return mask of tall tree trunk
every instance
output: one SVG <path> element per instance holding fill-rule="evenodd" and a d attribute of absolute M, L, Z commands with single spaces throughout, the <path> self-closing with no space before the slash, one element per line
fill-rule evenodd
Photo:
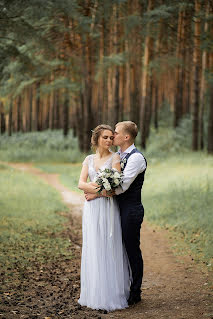
<path fill-rule="evenodd" d="M 150 82 L 148 86 L 147 97 L 147 103 L 146 120 L 146 124 L 145 128 L 146 128 L 145 132 L 146 140 L 149 136 L 150 130 L 151 119 L 152 115 L 152 103 L 153 81 L 153 77 L 154 76 L 150 75 Z"/>
<path fill-rule="evenodd" d="M 67 137 L 69 130 L 69 95 L 66 89 L 65 96 L 65 97 L 63 105 L 63 133 L 64 137 Z"/>
<path fill-rule="evenodd" d="M 128 38 L 129 53 L 130 67 L 129 65 L 130 77 L 130 84 L 129 82 L 130 90 L 130 120 L 134 121 L 139 127 L 140 123 L 140 119 L 139 115 L 140 111 L 140 95 L 141 97 L 140 88 L 140 82 L 142 74 L 142 58 L 141 60 L 142 53 L 142 49 L 143 37 L 141 34 L 141 26 L 139 26 L 132 31 Z M 142 7 L 142 3 L 137 0 L 133 0 L 129 2 L 130 9 L 129 7 L 129 13 L 134 15 L 136 11 L 137 13 L 143 15 L 144 13 Z"/>
<path fill-rule="evenodd" d="M 184 68 L 183 73 L 183 103 L 182 107 L 183 115 L 185 114 L 189 114 L 190 110 L 190 94 L 191 90 L 190 81 L 190 77 L 192 66 L 192 57 L 193 53 L 192 42 L 192 25 L 193 13 L 194 13 L 192 8 L 188 6 L 185 10 L 184 18 L 183 43 L 183 64 Z"/>
<path fill-rule="evenodd" d="M 207 63 L 208 55 L 206 49 L 204 49 L 202 53 L 202 71 L 201 78 L 200 97 L 200 120 L 199 118 L 200 125 L 200 149 L 203 150 L 204 148 L 204 118 L 203 120 L 204 115 L 205 105 L 207 101 L 206 102 L 206 97 L 205 95 L 206 91 L 205 74 L 207 67 Z M 205 17 L 206 19 L 204 27 L 204 31 L 206 35 L 208 31 L 208 23 L 207 18 L 209 14 L 210 6 L 210 5 L 207 0 L 205 3 L 206 11 Z"/>
<path fill-rule="evenodd" d="M 119 122 L 122 121 L 123 121 L 124 116 L 123 112 L 124 114 L 124 107 L 125 91 L 125 83 L 126 73 L 125 69 L 126 69 L 124 65 L 122 68 L 122 72 L 121 75 L 122 73 L 121 87 L 120 85 L 121 91 L 121 98 L 119 106 Z"/>
<path fill-rule="evenodd" d="M 0 126 L 1 134 L 4 134 L 6 130 L 6 125 L 5 116 L 3 108 L 3 104 L 4 103 L 0 102 Z"/>
<path fill-rule="evenodd" d="M 138 112 L 139 108 L 138 101 L 138 87 L 136 71 L 137 66 L 132 63 L 130 65 L 130 120 L 138 124 Z"/>
<path fill-rule="evenodd" d="M 92 74 L 91 70 L 92 60 L 91 62 L 92 56 L 91 57 L 92 51 L 92 47 L 91 49 L 92 43 L 87 41 L 90 41 L 87 39 L 86 43 L 82 42 L 82 65 L 84 77 L 84 88 L 83 103 L 84 113 L 83 111 L 84 121 L 84 125 L 83 129 L 84 133 L 83 137 L 84 141 L 83 146 L 83 150 L 84 152 L 88 152 L 90 148 L 90 142 L 91 130 L 93 127 L 93 122 L 92 107 L 91 103 L 92 95 Z"/>
<path fill-rule="evenodd" d="M 114 107 L 114 121 L 113 125 L 115 125 L 119 120 L 119 108 L 120 110 L 119 103 L 120 105 L 119 100 L 119 88 L 120 82 L 119 77 L 120 79 L 119 72 L 119 68 L 117 65 L 115 73 L 115 90 Z"/>
<path fill-rule="evenodd" d="M 36 131 L 40 131 L 39 114 L 40 116 L 40 82 L 37 82 L 36 85 L 36 97 L 35 112 L 35 119 L 34 117 L 35 125 L 35 129 Z"/>
<path fill-rule="evenodd" d="M 174 103 L 174 124 L 173 122 L 174 127 L 177 127 L 182 116 L 183 112 L 183 94 L 184 74 L 184 67 L 183 63 L 185 59 L 184 56 L 184 52 L 185 52 L 184 48 L 184 44 L 185 18 L 185 11 L 180 11 L 179 14 L 178 24 L 177 45 L 177 58 L 179 59 L 176 73 L 176 89 Z"/>
<path fill-rule="evenodd" d="M 108 123 L 108 83 L 108 71 L 107 68 L 103 77 L 103 115 L 103 119 L 105 123 Z M 107 22 L 107 20 L 104 16 L 103 23 L 103 51 L 104 57 L 106 57 L 108 53 L 108 34 L 109 32 Z M 108 2 L 104 1 L 104 7 L 106 6 L 107 8 L 107 3 Z"/>
<path fill-rule="evenodd" d="M 207 147 L 208 153 L 209 153 L 213 154 L 213 83 L 212 79 L 211 79 L 209 87 L 210 95 L 209 116 L 208 117 L 208 142 Z M 213 54 L 211 51 L 209 58 L 209 71 L 213 73 Z M 213 22 L 211 22 L 211 29 L 213 32 Z M 211 11 L 213 14 L 213 7 Z"/>
<path fill-rule="evenodd" d="M 154 95 L 155 93 L 154 108 L 154 126 L 156 131 L 158 131 L 158 117 L 159 101 L 159 88 L 158 83 L 155 84 L 155 88 Z"/>
<path fill-rule="evenodd" d="M 193 56 L 194 70 L 194 93 L 193 100 L 192 121 L 192 150 L 197 151 L 199 147 L 199 120 L 200 98 L 200 86 L 201 64 L 201 51 L 200 47 L 201 27 L 201 20 L 199 16 L 201 8 L 201 4 L 200 0 L 195 0 L 195 21 L 194 42 L 194 52 Z"/>
<path fill-rule="evenodd" d="M 47 106 L 46 104 L 47 110 L 44 123 L 44 128 L 46 131 L 49 127 L 49 123 L 50 111 L 50 104 L 51 98 L 50 94 L 48 94 L 47 101 L 46 100 Z"/>
<path fill-rule="evenodd" d="M 151 94 L 152 80 L 149 74 L 148 70 L 149 64 L 152 58 L 153 52 L 153 40 L 152 36 L 153 35 L 147 34 L 145 42 L 144 63 L 144 67 L 142 79 L 142 90 L 141 111 L 140 117 L 141 139 L 141 146 L 142 148 L 146 148 L 146 144 L 147 134 L 149 130 L 148 126 L 149 126 L 151 115 L 151 105 L 149 105 L 150 101 Z M 148 3 L 148 11 L 149 11 L 153 10 L 154 6 L 154 0 L 149 0 Z M 148 22 L 147 31 L 149 33 L 151 29 L 151 27 L 150 22 L 149 24 Z"/>
<path fill-rule="evenodd" d="M 21 96 L 18 97 L 17 106 L 17 130 L 18 132 L 22 131 L 22 104 L 21 106 L 22 102 Z"/>
<path fill-rule="evenodd" d="M 80 96 L 78 100 L 77 98 L 75 102 L 76 106 L 75 114 L 76 120 L 76 129 L 78 138 L 79 146 L 80 149 L 83 153 L 84 149 L 84 122 L 85 118 L 83 114 L 84 110 L 84 101 L 82 89 L 80 91 Z"/>
<path fill-rule="evenodd" d="M 30 131 L 31 133 L 32 129 L 32 124 L 33 108 L 33 89 L 31 86 L 29 89 L 29 112 L 28 127 L 28 131 Z"/>
<path fill-rule="evenodd" d="M 14 102 L 10 101 L 9 112 L 8 128 L 8 135 L 11 136 L 12 136 L 12 129 L 13 115 L 13 103 Z"/>
<path fill-rule="evenodd" d="M 59 94 L 58 90 L 54 92 L 54 103 L 53 107 L 54 113 L 54 129 L 59 129 L 60 127 L 60 113 L 59 98 Z"/>
<path fill-rule="evenodd" d="M 158 129 L 158 115 L 160 103 L 160 99 L 163 94 L 163 88 L 160 82 L 160 75 L 161 73 L 163 77 L 165 73 L 164 71 L 163 74 L 161 70 L 160 69 L 160 73 L 156 69 L 155 74 L 153 77 L 153 94 L 154 98 L 153 105 L 154 125 L 156 132 Z M 160 59 L 161 60 L 164 54 L 168 54 L 168 50 L 167 35 L 166 37 L 167 31 L 166 24 L 164 20 L 160 18 L 159 25 L 159 30 L 158 37 L 156 43 L 155 54 L 156 58 Z M 164 0 L 160 0 L 160 5 L 162 5 Z"/>
<path fill-rule="evenodd" d="M 113 82 L 114 95 L 113 102 L 113 107 L 111 111 L 113 112 L 112 115 L 113 115 L 112 118 L 113 119 L 111 124 L 114 126 L 118 121 L 119 119 L 119 95 L 120 77 L 120 73 L 119 66 L 116 66 L 115 69 Z M 120 53 L 119 52 L 118 42 L 119 34 L 118 22 L 119 16 L 119 9 L 118 4 L 114 4 L 113 10 L 114 20 L 114 26 L 113 35 L 114 33 L 113 40 L 113 52 L 116 54 Z"/>
<path fill-rule="evenodd" d="M 50 102 L 49 117 L 49 127 L 52 131 L 54 128 L 54 92 L 51 92 L 50 95 Z"/>
<path fill-rule="evenodd" d="M 210 96 L 209 114 L 208 125 L 208 143 L 207 147 L 208 153 L 213 153 L 213 87 L 212 85 Z"/>

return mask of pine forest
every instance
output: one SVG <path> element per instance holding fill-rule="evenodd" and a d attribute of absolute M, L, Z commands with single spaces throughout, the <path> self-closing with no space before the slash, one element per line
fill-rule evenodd
<path fill-rule="evenodd" d="M 152 126 L 157 133 L 160 125 L 159 118 L 167 115 L 162 112 L 166 104 L 172 114 L 172 125 L 175 131 L 186 116 L 190 127 L 191 144 L 190 148 L 195 151 L 204 149 L 213 154 L 213 4 L 211 0 L 155 0 L 84 0 L 45 0 L 11 1 L 0 1 L 0 123 L 1 135 L 6 133 L 10 136 L 15 132 L 24 132 L 62 129 L 65 138 L 71 128 L 78 138 L 80 151 L 87 152 L 90 147 L 91 129 L 102 122 L 112 125 L 119 121 L 128 120 L 135 121 L 141 130 L 139 145 L 145 150 Z"/>

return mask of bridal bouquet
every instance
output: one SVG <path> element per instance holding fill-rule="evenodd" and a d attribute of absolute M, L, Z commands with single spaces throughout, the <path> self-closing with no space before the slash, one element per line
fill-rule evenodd
<path fill-rule="evenodd" d="M 106 168 L 103 170 L 99 170 L 99 172 L 97 174 L 95 181 L 100 187 L 98 193 L 101 193 L 102 190 L 111 191 L 117 187 L 121 185 L 123 177 L 123 173 L 122 172 L 118 172 L 116 169 L 112 169 Z"/>
<path fill-rule="evenodd" d="M 112 169 L 106 168 L 103 170 L 99 170 L 95 179 L 95 182 L 100 186 L 100 190 L 99 188 L 98 193 L 101 193 L 102 190 L 106 190 L 108 192 L 113 191 L 114 189 L 122 184 L 123 174 L 122 172 L 118 172 L 116 169 Z M 110 201 L 111 201 L 110 210 L 110 237 L 114 236 L 113 235 L 114 229 L 114 208 L 113 201 L 112 197 L 109 197 Z"/>

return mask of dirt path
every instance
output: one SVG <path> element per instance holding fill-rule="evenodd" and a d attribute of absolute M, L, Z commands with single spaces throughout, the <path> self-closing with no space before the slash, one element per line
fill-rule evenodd
<path fill-rule="evenodd" d="M 57 311 L 51 306 L 56 304 L 50 298 L 48 305 L 46 303 L 47 315 L 41 315 L 45 313 L 40 306 L 38 316 L 34 317 L 30 315 L 27 317 L 23 315 L 22 318 L 54 318 L 59 318 L 63 319 L 70 318 L 123 318 L 137 319 L 141 318 L 152 319 L 173 319 L 186 319 L 213 318 L 213 315 L 211 287 L 209 287 L 210 275 L 201 271 L 194 263 L 193 259 L 189 256 L 183 257 L 176 257 L 171 250 L 167 232 L 162 230 L 158 230 L 151 226 L 145 221 L 142 226 L 141 235 L 142 248 L 145 265 L 143 287 L 142 291 L 143 295 L 142 302 L 125 310 L 112 312 L 107 314 L 101 312 L 88 309 L 77 305 L 77 300 L 79 296 L 80 262 L 81 228 L 81 218 L 80 218 L 83 202 L 83 196 L 69 190 L 60 183 L 57 175 L 53 174 L 47 174 L 29 164 L 11 164 L 15 168 L 38 176 L 54 187 L 60 192 L 65 203 L 70 207 L 72 216 L 70 224 L 67 229 L 66 235 L 71 237 L 72 242 L 77 243 L 73 248 L 74 259 L 67 264 L 63 265 L 55 265 L 56 268 L 63 269 L 60 281 L 64 281 L 64 277 L 74 276 L 72 280 L 72 298 L 66 296 L 68 288 L 64 289 L 64 294 L 58 291 L 58 306 L 62 311 Z M 49 277 L 44 275 L 47 281 Z M 70 234 L 75 233 L 74 237 Z M 21 318 L 14 316 L 13 318 Z"/>

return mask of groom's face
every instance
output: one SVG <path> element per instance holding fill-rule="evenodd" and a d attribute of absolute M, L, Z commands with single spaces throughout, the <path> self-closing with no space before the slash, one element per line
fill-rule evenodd
<path fill-rule="evenodd" d="M 126 135 L 123 129 L 122 125 L 118 125 L 117 127 L 116 125 L 114 136 L 113 145 L 117 146 L 121 146 L 125 143 L 126 139 Z"/>

